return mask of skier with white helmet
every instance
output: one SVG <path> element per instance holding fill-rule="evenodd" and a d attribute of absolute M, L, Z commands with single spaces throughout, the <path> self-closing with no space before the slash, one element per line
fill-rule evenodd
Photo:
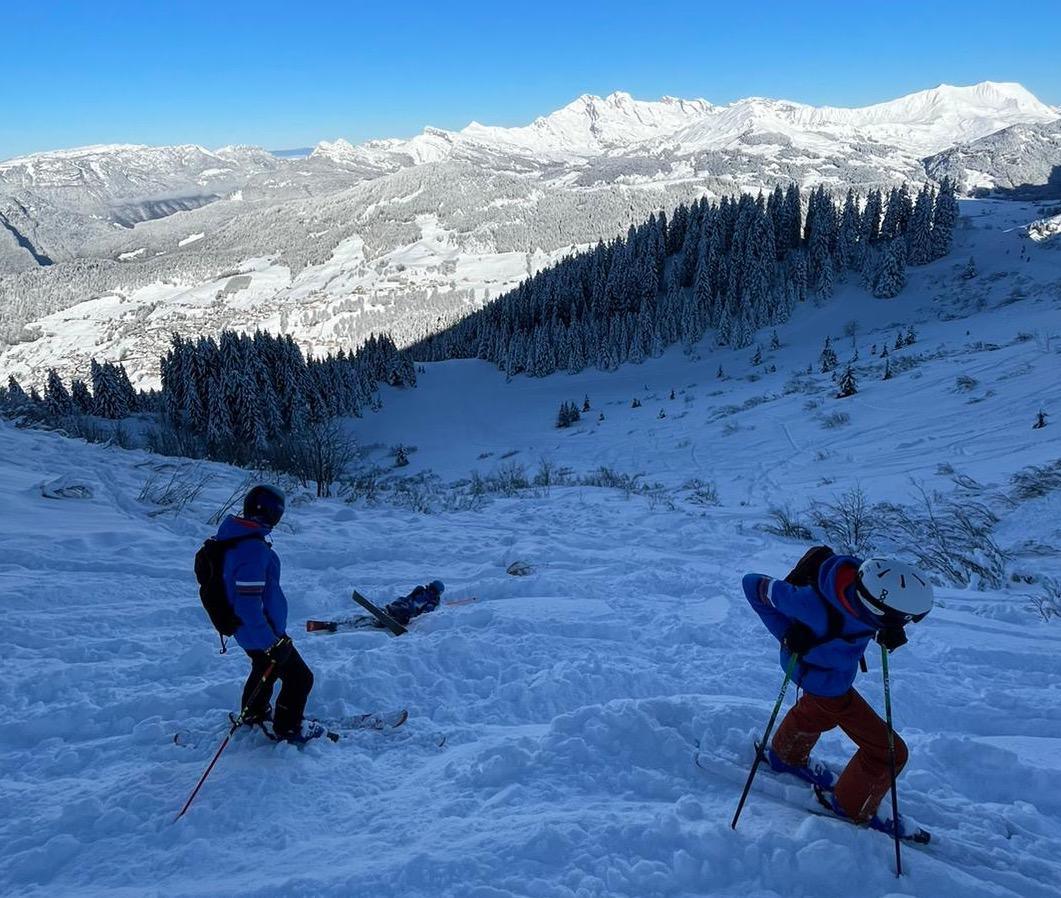
<path fill-rule="evenodd" d="M 890 788 L 891 776 L 888 726 L 852 686 L 871 638 L 890 652 L 907 643 L 905 625 L 922 620 L 933 606 L 933 590 L 926 577 L 909 564 L 897 560 L 836 555 L 829 547 L 817 546 L 808 551 L 783 581 L 754 573 L 743 577 L 743 588 L 752 607 L 781 644 L 781 665 L 787 670 L 793 656 L 797 657 L 792 679 L 805 691 L 783 720 L 769 746 L 764 746 L 765 759 L 775 772 L 791 774 L 809 782 L 830 799 L 834 813 L 853 822 L 894 833 L 890 820 L 881 820 L 876 809 Z M 825 766 L 811 762 L 811 753 L 821 734 L 838 726 L 859 748 L 837 779 Z M 905 743 L 894 735 L 895 771 L 900 771 L 909 757 Z"/>

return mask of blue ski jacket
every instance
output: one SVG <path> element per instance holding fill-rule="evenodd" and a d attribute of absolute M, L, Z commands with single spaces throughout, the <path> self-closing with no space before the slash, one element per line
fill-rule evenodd
<path fill-rule="evenodd" d="M 237 642 L 244 650 L 266 650 L 286 633 L 288 610 L 287 600 L 280 586 L 280 560 L 266 539 L 272 529 L 259 522 L 230 515 L 220 525 L 216 538 L 224 541 L 235 540 L 225 552 L 223 575 L 228 600 L 242 623 L 234 635 Z"/>
<path fill-rule="evenodd" d="M 861 560 L 852 556 L 833 555 L 824 562 L 819 571 L 817 586 L 796 587 L 784 580 L 777 580 L 761 574 L 746 574 L 743 579 L 743 588 L 748 601 L 772 634 L 781 642 L 790 625 L 796 620 L 807 626 L 824 641 L 801 657 L 792 678 L 809 693 L 826 697 L 841 696 L 850 689 L 857 675 L 859 662 L 878 627 L 855 593 L 855 580 Z M 780 664 L 786 670 L 792 654 L 781 644 Z"/>

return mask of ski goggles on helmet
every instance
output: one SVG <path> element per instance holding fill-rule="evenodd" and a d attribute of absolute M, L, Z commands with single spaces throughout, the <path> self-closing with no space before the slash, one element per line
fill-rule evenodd
<path fill-rule="evenodd" d="M 876 611 L 882 618 L 884 623 L 892 625 L 903 625 L 913 622 L 919 622 L 927 615 L 927 611 L 915 614 L 903 612 L 887 605 L 871 593 L 864 584 L 860 573 L 855 579 L 855 587 L 857 596 L 866 604 Z"/>

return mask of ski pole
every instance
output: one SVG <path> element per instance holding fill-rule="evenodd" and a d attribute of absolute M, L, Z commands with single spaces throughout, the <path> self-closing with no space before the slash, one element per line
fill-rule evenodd
<path fill-rule="evenodd" d="M 897 779 L 894 732 L 890 693 L 890 680 L 888 664 L 888 652 L 885 646 L 881 645 L 884 694 L 890 763 L 893 832 L 895 848 L 896 873 L 897 878 L 902 875 L 902 868 L 899 829 L 899 818 L 896 781 Z"/>
<path fill-rule="evenodd" d="M 746 782 L 733 818 L 731 824 L 731 829 L 736 829 L 737 824 L 751 787 L 758 768 L 764 758 L 764 753 L 797 663 L 799 656 L 793 653 L 785 671 L 785 677 L 762 740 L 758 745 L 756 756 Z"/>
<path fill-rule="evenodd" d="M 253 706 L 260 693 L 265 686 L 276 665 L 276 661 L 272 661 L 266 669 L 246 705 L 241 711 L 239 716 L 233 721 L 226 736 L 188 798 L 173 822 L 177 822 L 184 815 L 199 792 L 236 730 L 242 725 L 249 708 Z"/>

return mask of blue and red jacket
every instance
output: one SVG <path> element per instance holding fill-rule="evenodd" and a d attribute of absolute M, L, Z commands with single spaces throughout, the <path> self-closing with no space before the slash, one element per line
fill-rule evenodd
<path fill-rule="evenodd" d="M 225 554 L 223 574 L 227 597 L 242 624 L 234 635 L 237 642 L 244 650 L 266 650 L 286 633 L 288 606 L 286 598 L 280 586 L 280 560 L 266 539 L 272 529 L 257 521 L 229 515 L 220 526 L 216 538 L 223 541 L 233 540 Z"/>
<path fill-rule="evenodd" d="M 747 574 L 743 579 L 743 588 L 750 604 L 779 643 L 794 620 L 804 624 L 825 641 L 800 657 L 793 679 L 809 693 L 827 697 L 841 696 L 850 689 L 856 677 L 860 661 L 870 640 L 877 633 L 878 626 L 855 593 L 855 581 L 861 560 L 852 556 L 835 555 L 828 558 L 819 569 L 817 586 L 796 587 L 784 580 L 778 580 L 759 574 Z M 782 668 L 786 670 L 792 655 L 782 643 L 779 657 Z"/>

